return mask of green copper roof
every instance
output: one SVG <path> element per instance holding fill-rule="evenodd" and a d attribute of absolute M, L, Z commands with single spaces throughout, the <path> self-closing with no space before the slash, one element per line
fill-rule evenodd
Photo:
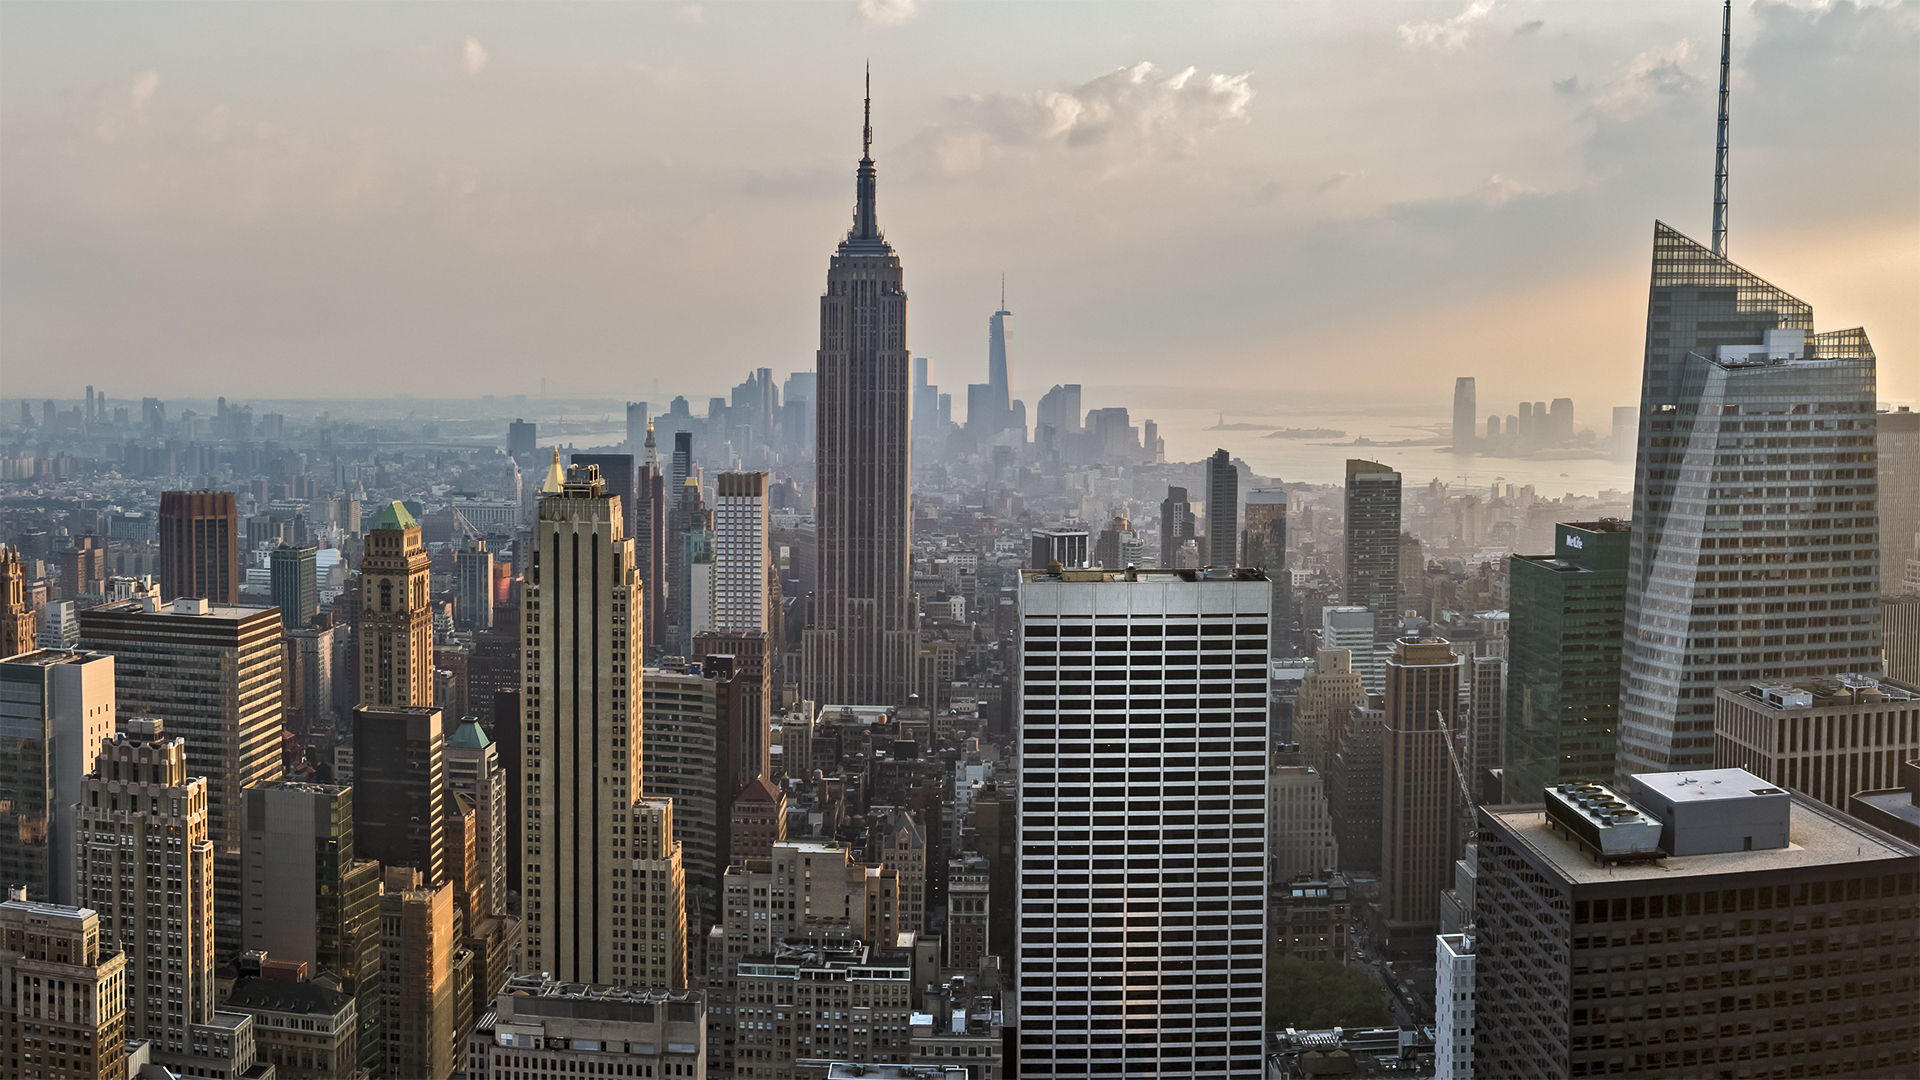
<path fill-rule="evenodd" d="M 483 749 L 491 744 L 491 740 L 476 720 L 469 719 L 461 722 L 453 735 L 447 742 L 447 746 L 452 749 Z"/>
<path fill-rule="evenodd" d="M 373 525 L 374 529 L 404 529 L 417 527 L 418 523 L 400 501 L 393 501 L 382 508 Z"/>

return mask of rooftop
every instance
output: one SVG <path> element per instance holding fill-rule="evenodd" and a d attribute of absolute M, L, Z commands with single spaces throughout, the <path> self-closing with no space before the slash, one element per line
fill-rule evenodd
<path fill-rule="evenodd" d="M 1675 803 L 1690 803 L 1747 799 L 1757 796 L 1779 795 L 1785 793 L 1743 768 L 1701 770 L 1637 774 L 1638 781 L 1648 789 Z"/>
<path fill-rule="evenodd" d="M 237 981 L 225 1004 L 230 1008 L 334 1016 L 354 1000 L 350 995 L 314 982 L 294 982 L 246 976 Z"/>
<path fill-rule="evenodd" d="M 1512 833 L 1514 839 L 1572 884 L 1596 884 L 1608 882 L 1669 881 L 1680 875 L 1702 876 L 1827 867 L 1880 859 L 1912 859 L 1920 856 L 1920 851 L 1805 797 L 1792 797 L 1788 844 L 1783 848 L 1671 857 L 1652 861 L 1599 865 L 1550 829 L 1543 805 L 1483 807 L 1482 812 Z M 1709 771 L 1684 775 L 1704 776 Z"/>
<path fill-rule="evenodd" d="M 1079 569 L 1068 568 L 1057 571 L 1050 570 L 1024 569 L 1020 570 L 1022 583 L 1058 582 L 1073 583 L 1089 583 L 1106 582 L 1160 584 L 1172 582 L 1252 582 L 1269 580 L 1265 571 L 1257 568 L 1213 568 L 1191 569 L 1150 568 L 1105 569 L 1101 568 Z"/>
<path fill-rule="evenodd" d="M 453 735 L 446 743 L 448 749 L 483 749 L 490 745 L 492 741 L 481 727 L 476 719 L 469 718 L 461 722 Z"/>
<path fill-rule="evenodd" d="M 418 523 L 401 502 L 393 501 L 382 507 L 371 528 L 378 529 L 406 529 L 418 527 Z"/>
<path fill-rule="evenodd" d="M 1778 712 L 1805 709 L 1848 707 L 1895 701 L 1910 701 L 1920 698 L 1920 687 L 1875 674 L 1844 673 L 1834 676 L 1751 684 L 1744 688 L 1720 687 L 1715 697 L 1743 698 L 1763 708 Z"/>

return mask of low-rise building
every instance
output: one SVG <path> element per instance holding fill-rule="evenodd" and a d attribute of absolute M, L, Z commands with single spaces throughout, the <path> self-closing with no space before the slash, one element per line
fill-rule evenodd
<path fill-rule="evenodd" d="M 840 934 L 779 941 L 771 952 L 751 955 L 737 964 L 734 1075 L 743 1078 L 789 1080 L 815 1069 L 817 1076 L 828 1062 L 905 1063 L 910 1059 L 914 986 L 911 955 L 900 953 L 878 953 L 865 943 Z"/>
<path fill-rule="evenodd" d="M 1273 955 L 1294 957 L 1302 960 L 1345 963 L 1351 955 L 1350 927 L 1353 915 L 1349 883 L 1344 875 L 1336 871 L 1324 871 L 1316 874 L 1302 874 L 1272 890 L 1274 932 Z"/>
<path fill-rule="evenodd" d="M 279 1080 L 319 1080 L 354 1076 L 358 1067 L 358 1013 L 354 996 L 322 983 L 242 975 L 226 999 L 225 1011 L 251 1015 L 257 1058 L 274 1066 Z"/>
<path fill-rule="evenodd" d="M 582 1076 L 703 1080 L 707 1077 L 705 997 L 699 992 L 559 982 L 544 975 L 528 974 L 511 978 L 490 1012 L 484 1015 L 468 1037 L 465 1080 L 562 1080 Z"/>
<path fill-rule="evenodd" d="M 1855 792 L 1849 800 L 1848 811 L 1851 816 L 1912 843 L 1920 844 L 1920 760 L 1907 760 L 1900 764 L 1898 777 L 1899 783 L 1896 787 Z"/>

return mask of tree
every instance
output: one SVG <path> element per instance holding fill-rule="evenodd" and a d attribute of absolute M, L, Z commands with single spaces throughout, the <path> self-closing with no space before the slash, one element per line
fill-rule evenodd
<path fill-rule="evenodd" d="M 1381 1026 L 1391 1022 L 1391 1014 L 1384 1000 L 1385 991 L 1363 971 L 1331 962 L 1310 962 L 1294 957 L 1280 957 L 1269 963 L 1267 983 L 1267 1015 L 1269 1028 L 1327 1029 L 1335 1026 L 1350 1027 Z"/>

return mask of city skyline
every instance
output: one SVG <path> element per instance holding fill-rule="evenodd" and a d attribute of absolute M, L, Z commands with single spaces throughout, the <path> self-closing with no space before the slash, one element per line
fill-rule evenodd
<path fill-rule="evenodd" d="M 1219 388 L 1305 373 L 1295 358 L 1352 345 L 1343 327 L 1385 295 L 1394 309 L 1360 348 L 1407 389 L 1437 399 L 1461 369 L 1514 397 L 1631 401 L 1641 257 L 1631 235 L 1654 215 L 1703 238 L 1709 231 L 1715 29 L 1708 5 L 1423 5 L 1142 8 L 1111 24 L 1042 9 L 882 5 L 906 18 L 884 25 L 830 6 L 704 8 L 423 10 L 385 21 L 352 12 L 248 11 L 219 26 L 247 34 L 256 69 L 162 10 L 11 8 L 0 85 L 9 213 L 0 228 L 5 352 L 44 359 L 8 381 L 14 394 L 71 393 L 51 381 L 71 368 L 132 398 L 143 369 L 192 365 L 214 389 L 244 379 L 263 394 L 310 392 L 312 364 L 417 392 L 453 363 L 496 394 L 614 383 L 633 397 L 690 347 L 738 366 L 807 367 L 809 308 L 790 289 L 844 210 L 845 105 L 863 59 L 875 63 L 881 156 L 894 162 L 888 221 L 917 254 L 917 345 L 953 387 L 985 379 L 977 320 L 994 310 L 1002 271 L 1021 321 L 1012 392 L 1031 403 L 1053 381 L 1158 385 L 1168 356 L 1207 355 L 1196 380 Z M 1910 304 L 1920 184 L 1910 137 L 1917 120 L 1909 64 L 1920 21 L 1909 8 L 1767 5 L 1743 13 L 1733 47 L 1732 260 L 1787 269 L 1771 276 L 1845 325 L 1868 325 L 1888 355 L 1910 355 L 1920 331 Z M 703 328 L 723 266 L 729 300 L 756 313 L 714 335 Z M 1854 168 L 1816 179 L 1795 163 L 1845 147 Z M 1526 374 L 1541 339 L 1552 340 L 1566 375 Z M 1488 351 L 1467 329 L 1493 321 L 1510 329 L 1513 347 Z M 1920 376 L 1889 370 L 1884 400 L 1912 403 Z M 777 34 L 815 46 L 762 56 Z M 787 107 L 755 106 L 779 80 Z"/>

